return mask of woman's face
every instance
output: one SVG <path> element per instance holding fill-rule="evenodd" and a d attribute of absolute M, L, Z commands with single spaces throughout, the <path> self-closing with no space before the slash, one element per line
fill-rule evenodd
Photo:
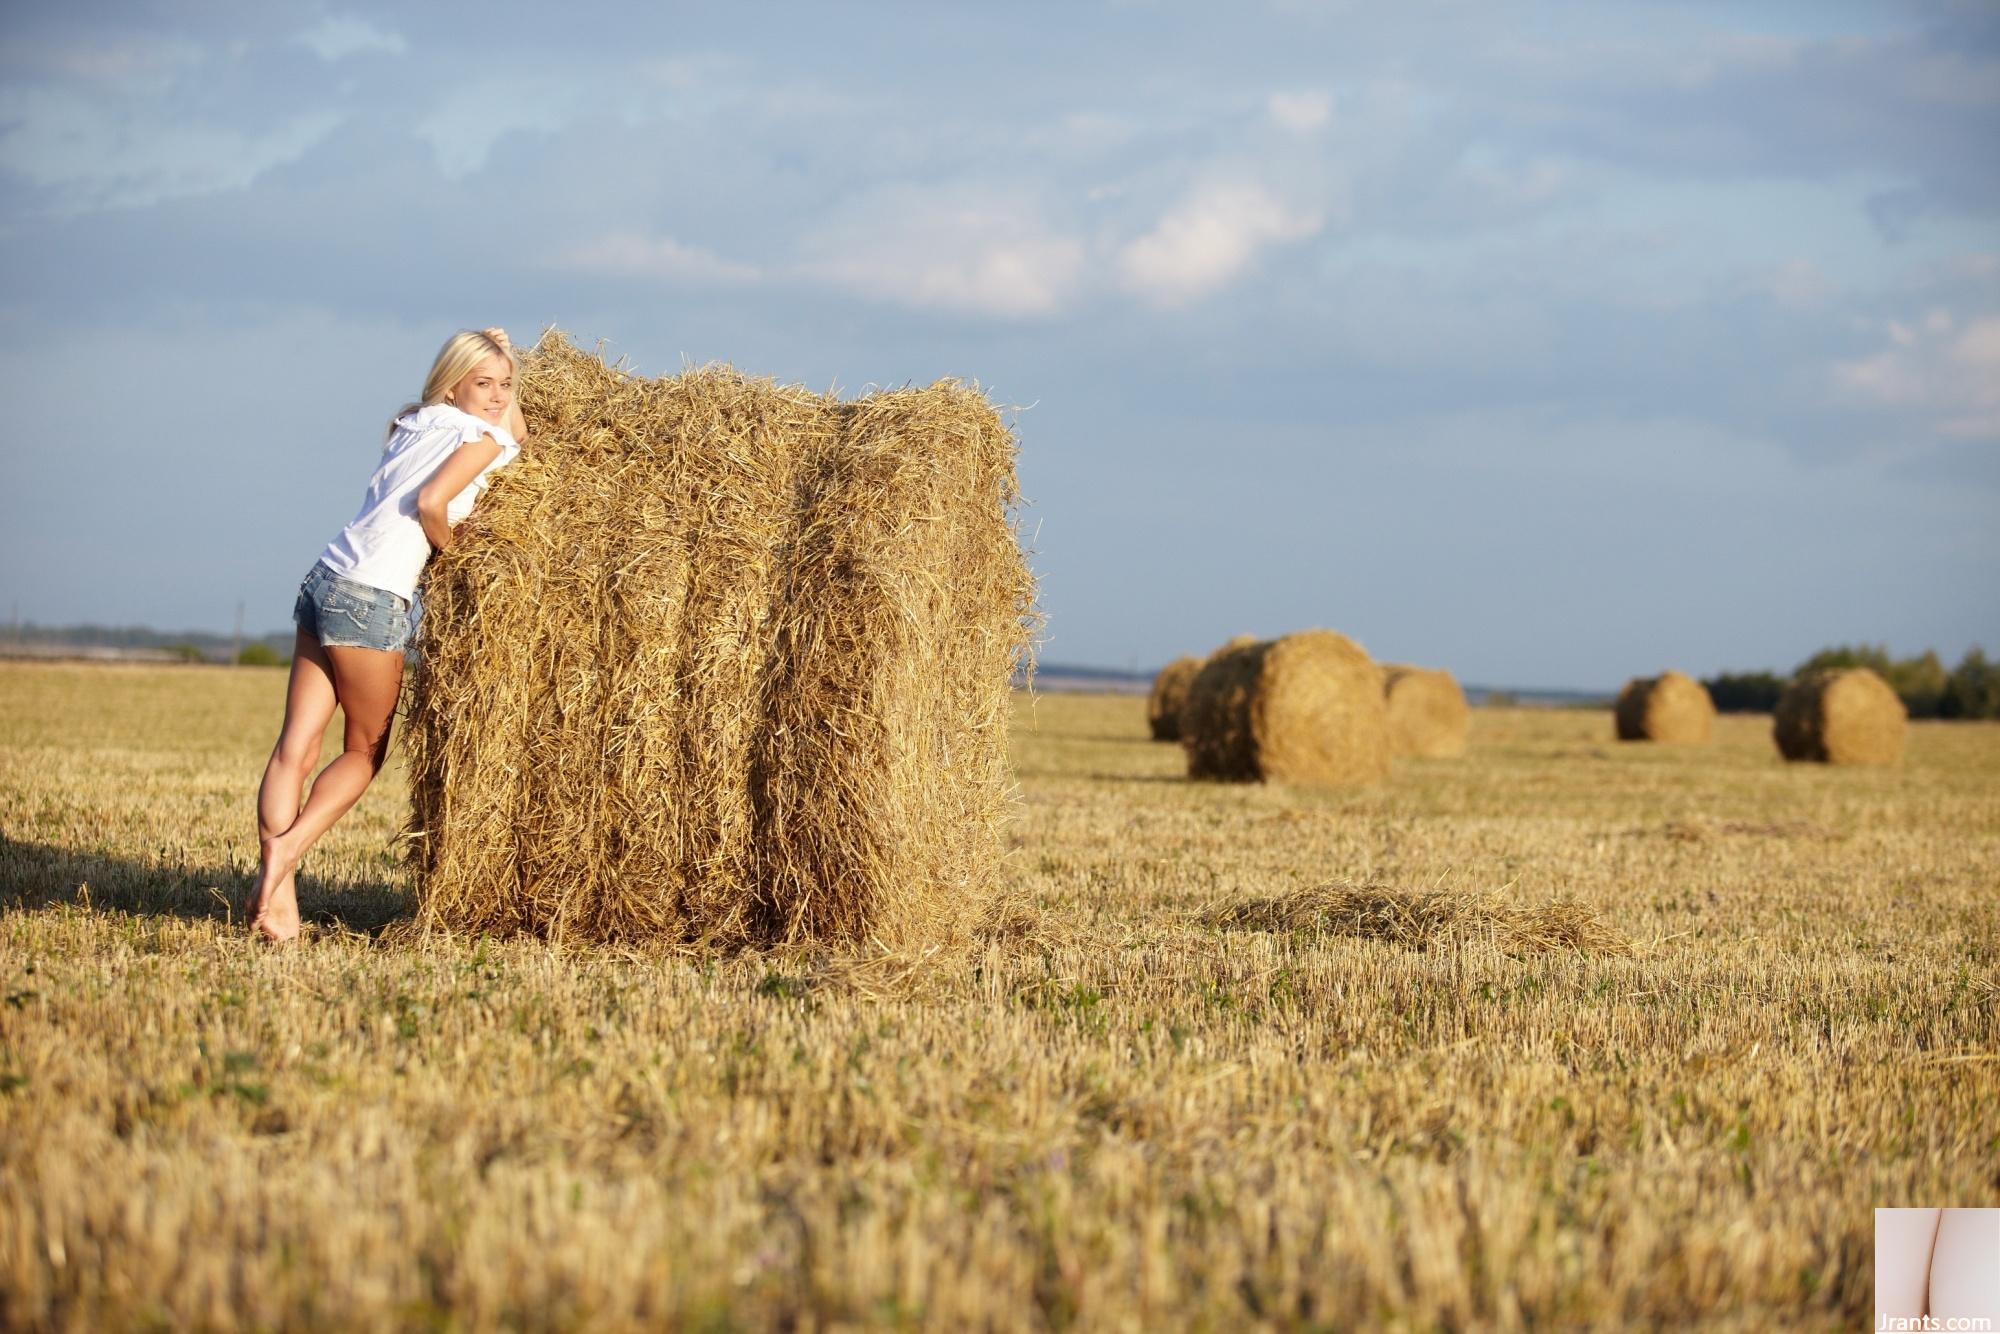
<path fill-rule="evenodd" d="M 513 369 L 508 359 L 492 354 L 465 376 L 446 395 L 447 402 L 463 411 L 487 421 L 498 423 L 503 421 L 513 396 Z"/>

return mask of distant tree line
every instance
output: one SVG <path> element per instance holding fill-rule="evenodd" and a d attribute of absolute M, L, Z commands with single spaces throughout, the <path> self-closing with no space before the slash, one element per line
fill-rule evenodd
<path fill-rule="evenodd" d="M 1824 648 L 1799 665 L 1789 678 L 1769 672 L 1724 672 L 1704 681 L 1718 712 L 1769 712 L 1790 680 L 1798 675 L 1821 668 L 1866 667 L 1878 673 L 1898 692 L 1913 718 L 2000 719 L 2000 663 L 1990 662 L 1981 648 L 1972 647 L 1955 668 L 1947 671 L 1934 649 L 1906 659 L 1893 659 L 1886 645 L 1859 644 Z"/>
<path fill-rule="evenodd" d="M 0 627 L 0 642 L 55 648 L 155 649 L 189 662 L 237 662 L 243 665 L 277 665 L 288 663 L 294 635 L 291 628 L 239 641 L 234 635 L 199 631 L 164 632 L 141 626 L 109 626 L 90 624 L 43 627 L 31 621 Z"/>

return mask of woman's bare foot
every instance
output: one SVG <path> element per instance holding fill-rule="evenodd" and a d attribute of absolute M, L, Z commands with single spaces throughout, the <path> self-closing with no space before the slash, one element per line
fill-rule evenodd
<path fill-rule="evenodd" d="M 259 876 L 251 892 L 247 914 L 252 930 L 268 941 L 287 942 L 299 937 L 301 924 L 296 897 L 295 875 L 299 857 L 286 846 L 280 837 L 263 842 Z"/>

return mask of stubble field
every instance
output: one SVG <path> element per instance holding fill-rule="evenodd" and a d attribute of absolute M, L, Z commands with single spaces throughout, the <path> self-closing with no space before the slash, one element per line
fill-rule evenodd
<path fill-rule="evenodd" d="M 1275 1327 L 1766 1326 L 1849 1329 L 1868 1322 L 1874 1206 L 2000 1203 L 2000 726 L 1917 724 L 1902 769 L 1866 772 L 1780 764 L 1762 718 L 1724 718 L 1710 747 L 1618 746 L 1605 712 L 1476 711 L 1466 760 L 1403 761 L 1387 786 L 1350 794 L 1185 783 L 1178 748 L 1146 742 L 1141 699 L 1052 695 L 1018 702 L 1013 756 L 1024 799 L 1007 876 L 1017 905 L 961 953 L 924 956 L 558 954 L 531 943 L 406 937 L 399 829 L 407 804 L 399 760 L 305 865 L 301 899 L 316 928 L 297 950 L 257 948 L 226 918 L 254 859 L 252 792 L 280 716 L 281 672 L 0 664 L 0 1325 L 8 1328 Z M 1551 903 L 1577 936 L 1511 929 L 1515 911 Z"/>

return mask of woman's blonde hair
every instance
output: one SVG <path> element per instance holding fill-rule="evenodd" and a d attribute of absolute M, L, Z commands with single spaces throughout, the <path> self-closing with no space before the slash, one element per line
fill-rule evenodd
<path fill-rule="evenodd" d="M 517 371 L 518 362 L 513 353 L 488 335 L 480 331 L 461 330 L 450 337 L 440 349 L 426 378 L 420 401 L 404 405 L 389 422 L 389 433 L 393 435 L 397 420 L 412 411 L 444 401 L 446 394 L 488 357 L 501 356 Z"/>

